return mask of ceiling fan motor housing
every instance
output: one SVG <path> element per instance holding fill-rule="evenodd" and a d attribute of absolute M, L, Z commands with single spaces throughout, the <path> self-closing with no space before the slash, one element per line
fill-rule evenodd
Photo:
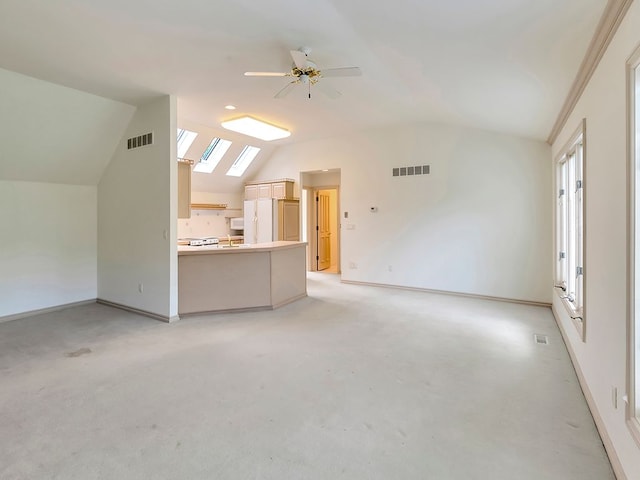
<path fill-rule="evenodd" d="M 317 82 L 321 76 L 321 71 L 317 69 L 316 64 L 310 61 L 307 61 L 307 66 L 304 70 L 299 68 L 293 63 L 292 67 L 291 75 L 299 79 L 303 83 L 311 82 L 313 84 Z"/>

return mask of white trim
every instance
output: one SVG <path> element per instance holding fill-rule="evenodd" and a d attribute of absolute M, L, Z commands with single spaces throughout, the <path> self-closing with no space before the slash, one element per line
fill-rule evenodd
<path fill-rule="evenodd" d="M 97 299 L 89 299 L 87 300 L 79 301 L 45 308 L 28 311 L 16 314 L 9 315 L 0 317 L 0 323 L 2 323 L 17 320 L 24 318 L 63 310 L 74 307 L 96 303 Z"/>
<path fill-rule="evenodd" d="M 547 140 L 548 144 L 553 144 L 566 123 L 599 63 L 631 4 L 633 0 L 608 0 L 608 1 L 576 76 Z"/>
<path fill-rule="evenodd" d="M 103 299 L 98 298 L 96 301 L 97 303 L 127 311 L 148 317 L 168 323 L 173 323 L 179 320 L 181 316 L 177 315 L 170 317 L 166 316 L 143 310 L 132 307 L 126 305 L 108 301 Z"/>
<path fill-rule="evenodd" d="M 623 468 L 612 441 L 609 435 L 599 411 L 596 403 L 587 383 L 567 336 L 567 334 L 556 310 L 552 304 L 551 309 L 552 313 L 561 333 L 562 338 L 571 360 L 584 396 L 605 449 L 617 480 L 627 480 L 627 476 L 624 472 Z"/>
<path fill-rule="evenodd" d="M 637 384 L 636 380 L 640 372 L 636 372 L 636 323 L 640 321 L 635 305 L 636 301 L 636 273 L 635 269 L 636 255 L 635 249 L 636 241 L 636 231 L 638 227 L 636 220 L 637 182 L 636 163 L 640 162 L 640 158 L 636 158 L 636 97 L 635 93 L 636 85 L 640 80 L 636 76 L 636 70 L 640 65 L 640 45 L 626 61 L 628 142 L 627 147 L 627 206 L 628 210 L 627 223 L 627 299 L 627 369 L 626 388 L 628 399 L 625 415 L 627 425 L 636 443 L 640 447 L 640 425 L 637 413 L 639 407 L 636 392 Z"/>
<path fill-rule="evenodd" d="M 488 296 L 479 294 L 475 294 L 451 291 L 439 290 L 416 287 L 412 287 L 389 284 L 356 281 L 341 279 L 341 283 L 348 284 L 387 288 L 399 289 L 404 290 L 446 295 L 471 298 L 478 299 L 520 304 L 550 308 L 552 304 L 550 303 L 519 299 L 515 299 L 503 297 Z"/>

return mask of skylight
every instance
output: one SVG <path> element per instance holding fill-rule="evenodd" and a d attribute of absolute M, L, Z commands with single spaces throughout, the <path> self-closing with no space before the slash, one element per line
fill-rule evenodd
<path fill-rule="evenodd" d="M 215 137 L 211 142 L 203 154 L 199 162 L 195 166 L 193 170 L 194 172 L 207 173 L 212 173 L 233 142 Z"/>
<path fill-rule="evenodd" d="M 254 159 L 259 152 L 261 148 L 250 146 L 245 146 L 242 151 L 226 174 L 226 175 L 238 177 L 242 176 L 245 171 Z"/>
<path fill-rule="evenodd" d="M 177 136 L 177 158 L 184 158 L 187 152 L 194 140 L 198 133 L 182 129 L 178 129 Z"/>

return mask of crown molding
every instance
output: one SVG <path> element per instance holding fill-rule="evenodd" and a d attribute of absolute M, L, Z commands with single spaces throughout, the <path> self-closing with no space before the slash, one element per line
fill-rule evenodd
<path fill-rule="evenodd" d="M 630 6 L 634 0 L 608 0 L 599 22 L 574 81 L 551 131 L 547 140 L 548 144 L 553 144 L 564 126 L 600 61 Z"/>

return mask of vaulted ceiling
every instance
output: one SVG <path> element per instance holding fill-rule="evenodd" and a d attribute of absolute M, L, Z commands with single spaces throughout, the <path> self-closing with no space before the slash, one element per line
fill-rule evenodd
<path fill-rule="evenodd" d="M 372 2 L 364 0 L 238 0 L 223 2 L 196 0 L 3 0 L 0 4 L 0 67 L 97 95 L 136 105 L 161 94 L 176 94 L 180 119 L 218 129 L 221 120 L 247 113 L 290 129 L 292 136 L 272 143 L 278 145 L 343 134 L 367 128 L 427 121 L 463 125 L 545 140 L 565 100 L 606 4 L 606 0 L 397 0 L 393 2 Z M 320 79 L 343 94 L 334 100 L 313 87 L 311 100 L 302 85 L 280 100 L 272 98 L 290 79 L 281 77 L 255 78 L 242 76 L 245 71 L 288 71 L 291 67 L 290 50 L 303 46 L 312 47 L 311 57 L 320 68 L 360 66 L 363 76 Z M 223 108 L 228 103 L 238 107 L 233 113 Z"/>

